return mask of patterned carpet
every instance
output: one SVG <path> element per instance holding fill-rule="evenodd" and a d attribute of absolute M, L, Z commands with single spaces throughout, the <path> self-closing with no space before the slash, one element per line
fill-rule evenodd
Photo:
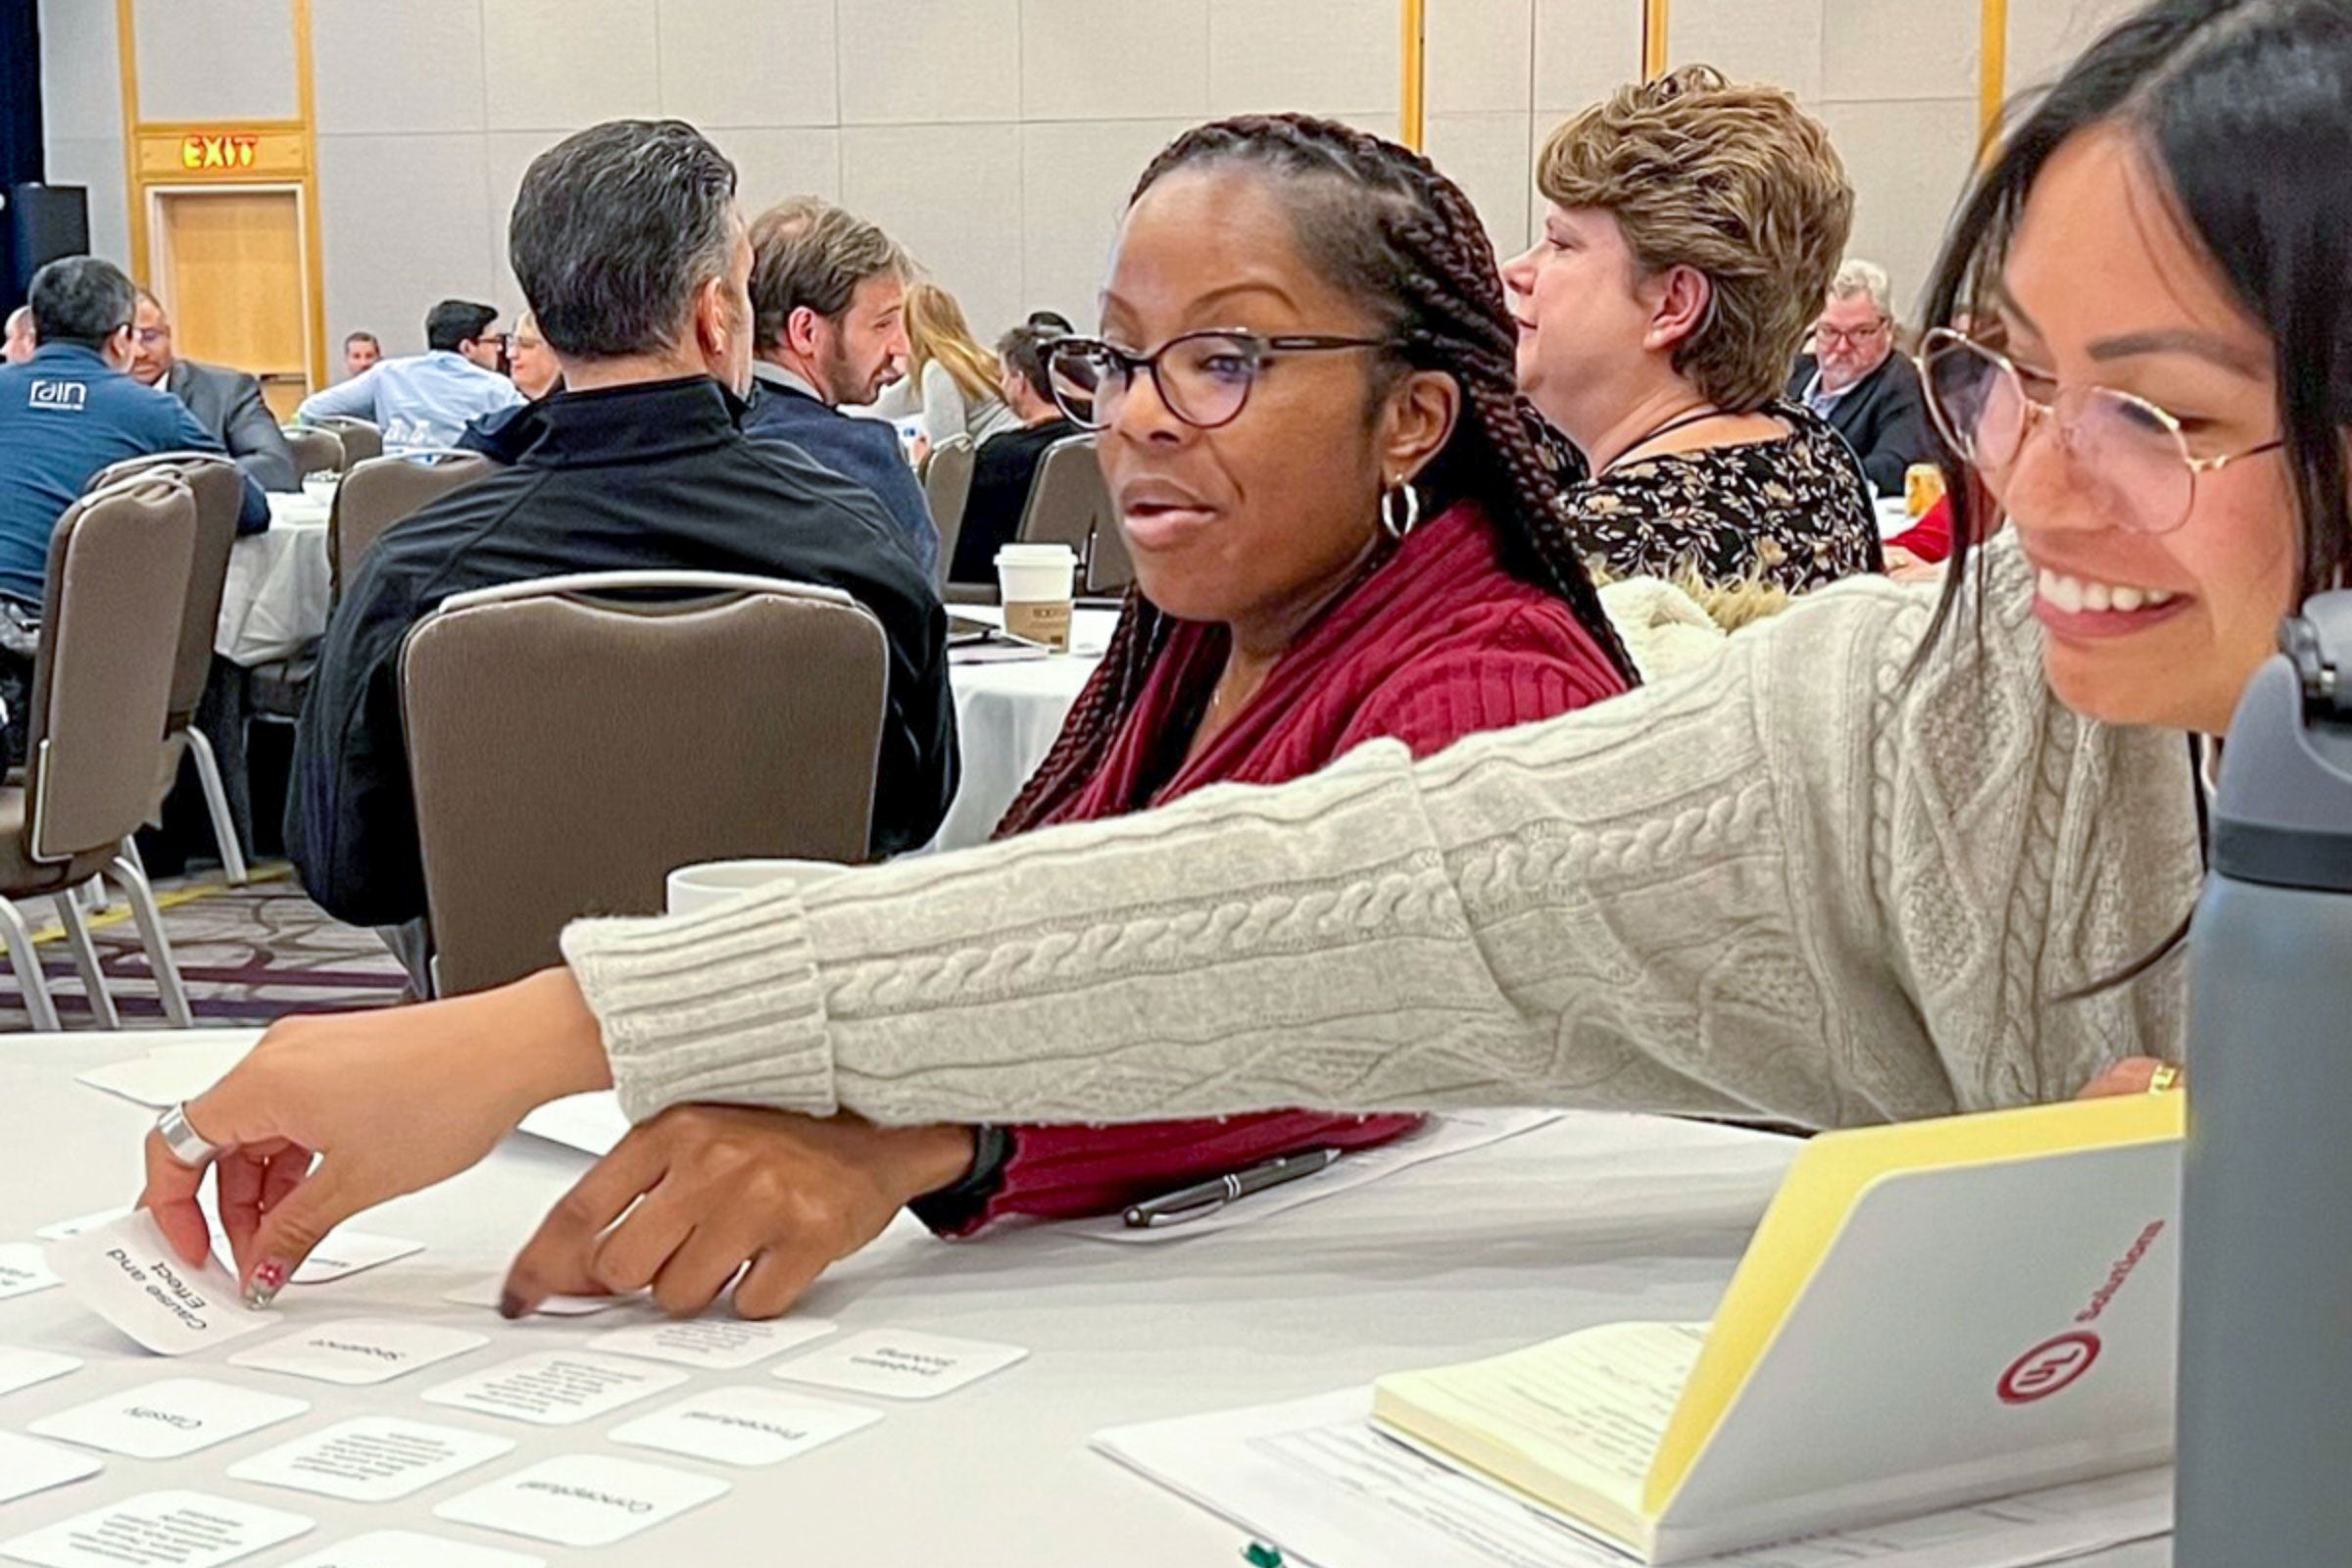
<path fill-rule="evenodd" d="M 305 898 L 286 864 L 259 865 L 247 886 L 228 887 L 217 870 L 158 881 L 157 892 L 167 934 L 176 956 L 198 1025 L 228 1026 L 262 1023 L 287 1013 L 392 1004 L 406 995 L 406 976 L 372 931 L 339 924 Z M 149 967 L 126 910 L 119 900 L 91 923 L 103 969 L 125 1027 L 160 1025 L 162 1013 Z M 90 1009 L 48 901 L 33 900 L 24 906 L 62 1021 L 68 1030 L 92 1027 Z M 0 969 L 0 1031 L 28 1029 L 21 989 L 13 974 Z"/>

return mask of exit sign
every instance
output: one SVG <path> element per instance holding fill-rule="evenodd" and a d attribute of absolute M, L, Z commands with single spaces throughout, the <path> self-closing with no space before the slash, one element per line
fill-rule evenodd
<path fill-rule="evenodd" d="M 190 172 L 248 171 L 255 167 L 260 144 L 260 135 L 248 133 L 226 133 L 222 134 L 188 134 L 180 139 L 179 152 L 180 168 Z"/>

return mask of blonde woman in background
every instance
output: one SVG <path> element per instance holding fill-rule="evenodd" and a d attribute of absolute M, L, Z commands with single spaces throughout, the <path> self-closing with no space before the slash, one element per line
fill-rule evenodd
<path fill-rule="evenodd" d="M 887 389 L 867 413 L 894 419 L 918 416 L 924 445 L 933 450 L 951 436 L 965 435 L 976 445 L 996 435 L 1022 428 L 1022 422 L 1001 396 L 1002 367 L 996 356 L 974 338 L 959 304 L 947 291 L 928 281 L 909 284 L 906 296 L 905 318 L 910 353 L 904 379 Z"/>

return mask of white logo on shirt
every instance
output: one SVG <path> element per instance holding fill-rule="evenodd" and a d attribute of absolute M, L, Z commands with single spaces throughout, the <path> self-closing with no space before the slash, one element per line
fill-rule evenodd
<path fill-rule="evenodd" d="M 31 383 L 29 391 L 29 406 L 34 408 L 75 412 L 85 410 L 87 386 L 79 381 L 36 380 Z"/>

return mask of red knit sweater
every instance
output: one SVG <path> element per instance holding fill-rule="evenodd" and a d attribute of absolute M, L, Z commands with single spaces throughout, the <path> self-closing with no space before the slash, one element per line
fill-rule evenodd
<path fill-rule="evenodd" d="M 1167 776 L 1226 662 L 1224 628 L 1187 622 L 1175 630 L 1097 775 L 1051 821 L 1094 820 L 1161 805 L 1214 782 L 1280 783 L 1315 771 L 1365 740 L 1391 736 L 1426 757 L 1472 733 L 1552 716 L 1621 692 L 1622 680 L 1563 602 L 1502 570 L 1491 527 L 1476 508 L 1463 504 L 1429 522 L 1286 653 L 1250 703 L 1200 756 Z M 1417 1124 L 1410 1116 L 1342 1117 L 1301 1111 L 1190 1122 L 1016 1128 L 998 1191 L 958 1235 L 1011 1213 L 1062 1217 L 1102 1212 L 1291 1151 L 1325 1145 L 1351 1150 L 1390 1140 Z"/>

